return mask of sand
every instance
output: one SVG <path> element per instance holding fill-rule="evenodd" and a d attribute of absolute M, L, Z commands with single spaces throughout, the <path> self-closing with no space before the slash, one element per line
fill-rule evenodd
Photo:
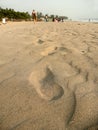
<path fill-rule="evenodd" d="M 44 22 L 38 22 L 35 24 L 32 22 L 7 22 L 7 24 L 0 24 L 0 130 L 98 130 L 98 23 L 88 23 L 67 21 L 62 23 Z"/>

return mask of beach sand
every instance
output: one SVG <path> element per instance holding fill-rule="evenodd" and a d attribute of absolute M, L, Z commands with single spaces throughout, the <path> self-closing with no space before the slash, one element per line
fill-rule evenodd
<path fill-rule="evenodd" d="M 67 21 L 58 23 L 52 22 L 38 22 L 35 24 L 32 22 L 7 22 L 7 24 L 0 24 L 0 130 L 98 130 L 98 23 L 88 23 Z"/>

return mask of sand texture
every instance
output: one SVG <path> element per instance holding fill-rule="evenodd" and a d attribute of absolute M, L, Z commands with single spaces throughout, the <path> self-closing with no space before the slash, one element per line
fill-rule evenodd
<path fill-rule="evenodd" d="M 4 25 L 0 24 L 0 130 L 98 130 L 98 23 L 91 23 L 73 22 L 69 21 L 69 22 L 60 23 L 46 22 L 39 22 L 35 24 L 32 22 L 18 22 L 8 23 Z"/>

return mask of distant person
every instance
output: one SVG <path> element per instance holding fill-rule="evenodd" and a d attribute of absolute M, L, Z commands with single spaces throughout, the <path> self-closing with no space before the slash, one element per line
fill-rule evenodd
<path fill-rule="evenodd" d="M 32 17 L 34 21 L 34 24 L 37 20 L 37 15 L 34 9 L 32 12 Z"/>
<path fill-rule="evenodd" d="M 58 22 L 58 18 L 55 18 L 55 22 Z"/>
<path fill-rule="evenodd" d="M 54 23 L 55 20 L 54 16 L 52 20 Z"/>
<path fill-rule="evenodd" d="M 45 16 L 45 21 L 48 22 L 48 15 Z"/>

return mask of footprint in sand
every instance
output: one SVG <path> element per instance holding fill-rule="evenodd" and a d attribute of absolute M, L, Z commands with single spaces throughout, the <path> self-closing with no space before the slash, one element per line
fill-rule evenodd
<path fill-rule="evenodd" d="M 34 68 L 34 70 L 31 74 L 29 79 L 30 81 L 33 85 L 36 90 L 41 97 L 42 98 L 48 100 L 55 100 L 59 98 L 63 95 L 64 91 L 62 87 L 55 82 L 54 76 L 52 72 L 50 70 L 46 65 L 44 67 L 44 65 L 39 67 Z"/>
<path fill-rule="evenodd" d="M 41 52 L 42 57 L 43 56 L 45 56 L 50 55 L 56 53 L 58 47 L 54 46 L 50 46 L 46 48 Z"/>
<path fill-rule="evenodd" d="M 64 97 L 69 99 L 71 100 L 66 100 L 66 110 L 68 114 L 69 112 L 69 116 L 66 118 L 67 122 L 65 130 L 90 130 L 88 129 L 98 125 L 98 87 L 92 79 L 90 74 L 85 75 L 84 70 L 88 72 L 88 71 L 92 70 L 87 68 L 90 67 L 91 62 L 89 63 L 87 62 L 82 54 L 80 54 L 82 65 L 81 64 L 81 63 L 77 61 L 77 55 L 73 55 L 70 57 L 69 58 L 67 54 L 66 56 L 66 61 L 69 63 L 64 62 L 64 60 L 65 60 L 63 56 L 56 53 L 53 55 L 47 55 L 51 52 L 51 48 L 50 51 L 47 51 L 43 54 L 45 54 L 46 58 L 34 67 L 30 76 L 29 80 L 32 84 L 39 95 L 42 98 L 49 101 L 58 99 L 62 97 L 64 94 Z M 69 62 L 71 59 L 72 61 L 72 56 L 74 56 L 74 64 Z M 70 94 L 71 99 L 65 96 L 66 95 L 68 94 L 69 92 Z M 63 50 L 64 51 L 67 53 L 68 50 L 64 49 Z M 63 49 L 56 49 L 59 51 L 63 51 L 61 50 Z M 93 69 L 90 73 L 94 71 L 95 72 Z M 84 61 L 86 63 L 83 65 Z M 92 82 L 88 81 L 91 80 L 92 80 Z M 70 110 L 68 109 L 71 108 Z M 76 60 L 75 58 L 76 56 Z"/>
<path fill-rule="evenodd" d="M 55 59 L 57 56 L 53 58 L 52 59 L 52 55 L 50 56 L 51 53 L 54 53 L 60 50 L 61 49 L 62 51 L 62 49 L 55 46 L 54 46 L 46 48 L 41 54 L 46 57 L 49 56 L 47 62 L 47 58 L 44 58 L 46 59 L 42 61 L 34 67 L 30 76 L 29 80 L 33 86 L 36 90 L 39 95 L 43 98 L 47 100 L 55 100 L 61 97 L 64 93 L 64 86 L 63 88 L 61 83 L 60 85 L 60 81 L 63 80 L 64 82 L 63 77 L 69 77 L 70 75 L 74 75 L 78 72 L 76 72 L 72 69 L 71 68 L 68 64 L 64 63 L 63 62 L 62 57 L 60 61 L 57 61 L 57 59 Z M 61 77 L 60 78 L 59 73 L 62 73 Z M 56 65 L 57 63 L 57 67 Z M 63 73 L 64 72 L 64 75 Z"/>
<path fill-rule="evenodd" d="M 58 47 L 54 45 L 52 46 L 50 46 L 44 49 L 40 54 L 44 56 L 45 57 L 46 57 L 43 61 L 40 61 L 40 63 L 36 64 L 32 71 L 32 72 L 29 78 L 30 83 L 31 83 L 41 97 L 47 100 L 51 100 L 60 98 L 64 93 L 64 87 L 61 86 L 63 85 L 60 81 L 64 82 L 63 76 L 64 77 L 68 77 L 76 74 L 77 72 L 74 71 L 68 64 L 64 63 L 62 58 L 61 57 L 61 56 L 64 52 L 65 55 L 67 52 L 70 52 L 70 50 L 64 47 Z M 55 55 L 58 51 L 59 52 L 60 50 L 61 54 L 60 56 L 59 53 L 57 57 L 57 55 L 52 57 L 52 53 L 53 54 Z M 59 56 L 60 61 L 57 60 L 57 59 Z M 60 77 L 59 74 L 62 73 L 62 74 Z M 48 60 L 47 61 L 47 56 L 48 56 Z"/>

